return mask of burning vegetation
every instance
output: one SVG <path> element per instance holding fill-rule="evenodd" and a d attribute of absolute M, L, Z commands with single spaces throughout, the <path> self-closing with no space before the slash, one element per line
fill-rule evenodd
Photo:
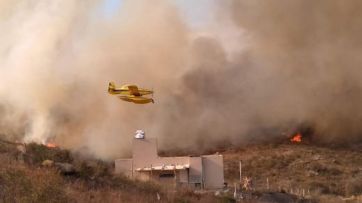
<path fill-rule="evenodd" d="M 290 140 L 292 143 L 301 143 L 302 141 L 302 136 L 303 138 L 302 134 L 298 133 L 297 134 L 293 136 Z"/>
<path fill-rule="evenodd" d="M 289 140 L 293 143 L 301 143 L 302 141 L 302 134 L 300 133 L 295 134 L 297 135 L 291 136 L 293 137 Z"/>
<path fill-rule="evenodd" d="M 56 144 L 52 143 L 46 143 L 45 146 L 49 148 L 54 148 L 58 147 Z"/>

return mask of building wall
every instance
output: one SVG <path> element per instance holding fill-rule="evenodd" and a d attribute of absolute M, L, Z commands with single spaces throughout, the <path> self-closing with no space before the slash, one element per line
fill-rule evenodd
<path fill-rule="evenodd" d="M 152 139 L 148 138 L 149 139 L 134 139 L 133 142 L 133 160 L 134 168 L 139 168 L 155 166 L 159 166 L 164 164 L 166 165 L 177 164 L 181 165 L 182 164 L 189 164 L 189 157 L 160 157 L 158 156 L 157 147 L 157 143 L 156 139 Z"/>
<path fill-rule="evenodd" d="M 189 178 L 189 182 L 192 183 L 202 183 L 202 161 L 201 157 L 190 157 L 190 161 Z"/>
<path fill-rule="evenodd" d="M 188 183 L 188 176 L 189 178 L 188 170 L 186 169 L 184 170 L 182 170 L 178 171 L 179 177 L 179 182 L 184 183 Z"/>
<path fill-rule="evenodd" d="M 151 173 L 152 172 L 148 172 L 150 171 L 144 172 L 134 171 L 133 174 L 133 178 L 135 178 L 139 180 L 146 181 L 152 180 L 154 178 Z"/>
<path fill-rule="evenodd" d="M 187 185 L 199 188 L 203 184 L 204 188 L 209 189 L 215 189 L 222 188 L 224 184 L 223 158 L 222 155 L 207 155 L 199 157 L 158 157 L 157 148 L 157 143 L 156 139 L 133 139 L 133 159 L 119 159 L 115 160 L 115 173 L 123 173 L 130 177 L 137 178 L 143 180 L 149 180 L 151 179 L 158 180 L 165 183 L 174 183 L 177 185 Z M 174 165 L 189 165 L 189 169 L 182 170 L 178 170 L 174 179 L 166 176 L 161 178 L 160 174 L 168 172 L 166 171 L 140 172 L 134 170 L 138 168 L 162 166 L 163 165 Z"/>
<path fill-rule="evenodd" d="M 224 185 L 224 181 L 223 160 L 223 156 L 221 155 L 207 155 L 202 157 L 203 171 L 204 187 L 208 189 L 215 189 L 222 188 Z"/>
<path fill-rule="evenodd" d="M 136 168 L 150 167 L 153 163 L 153 166 L 158 158 L 157 151 L 157 143 L 156 139 L 152 139 L 148 138 L 150 139 L 133 139 L 133 167 Z"/>
<path fill-rule="evenodd" d="M 163 165 L 161 164 L 170 165 L 184 165 L 189 164 L 189 157 L 158 157 L 160 158 L 156 159 L 154 163 L 157 165 Z"/>

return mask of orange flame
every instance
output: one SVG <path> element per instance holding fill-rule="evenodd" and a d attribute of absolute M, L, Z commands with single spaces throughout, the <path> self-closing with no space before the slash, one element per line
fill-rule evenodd
<path fill-rule="evenodd" d="M 55 148 L 58 146 L 56 144 L 52 143 L 49 143 L 45 144 L 46 147 L 51 148 Z"/>
<path fill-rule="evenodd" d="M 302 142 L 302 135 L 299 133 L 297 133 L 297 134 L 293 136 L 290 140 L 290 141 L 294 143 L 298 143 Z"/>

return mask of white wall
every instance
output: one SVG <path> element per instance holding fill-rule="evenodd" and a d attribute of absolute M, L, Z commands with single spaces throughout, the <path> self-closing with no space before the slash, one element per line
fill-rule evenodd
<path fill-rule="evenodd" d="M 203 172 L 204 183 L 204 187 L 207 189 L 216 189 L 223 188 L 224 184 L 224 180 L 223 161 L 223 156 L 221 155 L 204 155 L 206 156 L 202 156 Z"/>

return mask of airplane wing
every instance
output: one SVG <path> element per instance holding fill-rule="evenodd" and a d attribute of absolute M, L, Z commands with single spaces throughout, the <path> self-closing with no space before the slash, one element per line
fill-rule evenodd
<path fill-rule="evenodd" d="M 140 93 L 137 86 L 135 85 L 129 85 L 128 87 L 131 94 L 136 96 L 140 96 Z"/>

